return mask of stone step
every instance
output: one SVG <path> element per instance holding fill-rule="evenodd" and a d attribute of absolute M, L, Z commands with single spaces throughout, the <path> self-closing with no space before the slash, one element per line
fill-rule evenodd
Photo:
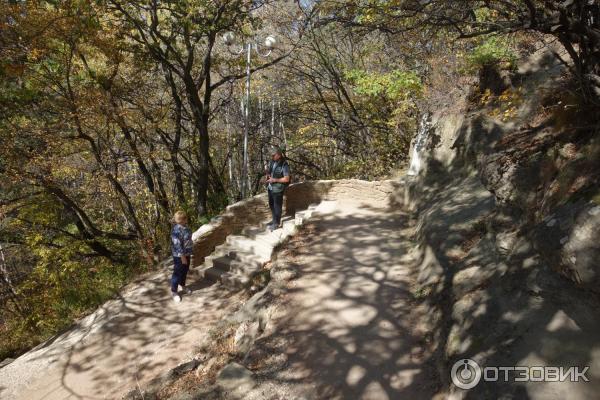
<path fill-rule="evenodd" d="M 226 257 L 222 257 L 215 260 L 215 268 L 230 272 L 237 272 L 241 274 L 248 275 L 253 273 L 261 269 L 264 263 L 256 262 L 246 262 L 233 259 Z"/>
<path fill-rule="evenodd" d="M 274 247 L 275 246 L 281 241 L 281 236 L 282 232 L 281 230 L 277 230 L 273 232 L 264 233 L 253 237 L 247 237 L 250 239 L 258 242 L 259 243 Z"/>
<path fill-rule="evenodd" d="M 201 270 L 205 270 L 214 266 L 214 259 L 217 258 L 221 257 L 225 254 L 217 254 L 213 253 L 210 255 L 205 257 L 204 261 L 201 267 L 200 268 Z"/>
<path fill-rule="evenodd" d="M 222 275 L 221 281 L 223 285 L 231 289 L 240 289 L 246 286 L 251 281 L 251 277 L 239 274 L 233 273 L 226 273 Z"/>
<path fill-rule="evenodd" d="M 275 247 L 285 241 L 287 238 L 295 233 L 297 229 L 297 227 L 294 219 L 289 219 L 291 220 L 284 221 L 281 228 L 275 230 L 269 233 L 268 240 L 271 244 Z"/>
<path fill-rule="evenodd" d="M 222 281 L 222 276 L 228 272 L 217 268 L 212 267 L 204 270 L 204 278 L 207 279 L 214 281 Z"/>
<path fill-rule="evenodd" d="M 242 230 L 241 235 L 250 237 L 254 237 L 268 232 L 268 228 L 265 226 L 260 226 L 258 227 L 249 227 Z"/>
<path fill-rule="evenodd" d="M 306 219 L 310 218 L 313 212 L 313 210 L 303 210 L 301 211 L 297 211 L 295 214 L 296 219 L 299 216 Z"/>
<path fill-rule="evenodd" d="M 248 264 L 235 261 L 231 264 L 229 273 L 241 275 L 251 277 L 263 269 L 263 264 Z"/>
<path fill-rule="evenodd" d="M 213 254 L 217 254 L 217 253 L 221 255 L 227 254 L 229 251 L 233 249 L 232 246 L 225 241 L 225 242 L 220 245 L 216 246 L 214 251 Z"/>
<path fill-rule="evenodd" d="M 205 258 L 203 271 L 206 278 L 222 282 L 223 285 L 232 289 L 238 289 L 247 285 L 255 274 L 261 270 L 264 264 L 270 260 L 274 249 L 278 245 L 297 230 L 297 226 L 302 224 L 318 212 L 318 205 L 312 204 L 305 210 L 296 212 L 295 217 L 288 216 L 283 218 L 281 228 L 271 231 L 267 229 L 266 225 L 245 228 L 240 235 L 229 235 L 224 243 L 216 247 L 214 252 Z"/>
<path fill-rule="evenodd" d="M 289 235 L 294 233 L 295 229 L 296 231 L 296 226 L 295 221 L 294 219 L 290 219 L 288 220 L 283 222 L 282 227 L 285 233 Z"/>
<path fill-rule="evenodd" d="M 232 259 L 242 262 L 252 263 L 255 262 L 263 264 L 270 260 L 270 258 L 264 257 L 257 255 L 252 252 L 243 251 L 230 248 L 227 252 L 227 256 Z"/>
<path fill-rule="evenodd" d="M 267 231 L 253 237 L 255 239 L 268 244 L 275 246 L 282 242 L 288 236 L 294 233 L 296 227 L 295 220 L 290 218 L 282 222 L 282 227 L 272 231 Z"/>
<path fill-rule="evenodd" d="M 294 220 L 293 216 L 289 216 L 283 216 L 281 220 L 282 225 L 285 221 L 292 221 Z M 266 231 L 268 227 L 269 223 L 270 225 L 270 220 L 269 222 L 265 222 L 258 228 L 264 228 Z"/>
<path fill-rule="evenodd" d="M 226 240 L 228 244 L 240 250 L 253 253 L 261 257 L 266 257 L 270 258 L 273 250 L 274 246 L 261 242 L 257 240 L 253 240 L 244 236 L 234 235 L 229 235 Z"/>
<path fill-rule="evenodd" d="M 295 224 L 296 226 L 300 226 L 304 224 L 304 222 L 310 218 L 312 214 L 312 210 L 305 210 L 303 211 L 297 211 L 295 214 Z"/>
<path fill-rule="evenodd" d="M 214 261 L 215 259 L 228 256 L 231 249 L 231 247 L 225 244 L 223 245 L 217 246 L 214 251 L 210 255 L 205 257 L 204 261 L 204 265 L 203 267 L 204 269 L 213 267 L 214 265 Z"/>
<path fill-rule="evenodd" d="M 319 205 L 317 204 L 313 204 L 309 206 L 307 210 L 311 213 L 310 214 L 309 218 L 313 218 L 319 214 Z"/>
<path fill-rule="evenodd" d="M 236 290 L 242 288 L 247 285 L 250 281 L 252 277 L 237 273 L 228 272 L 218 269 L 210 268 L 205 271 L 205 278 L 214 281 L 219 282 L 226 287 L 230 289 Z"/>
<path fill-rule="evenodd" d="M 269 261 L 270 257 L 257 255 L 253 251 L 249 251 L 241 250 L 237 247 L 227 243 L 217 246 L 214 252 L 210 255 L 205 258 L 204 264 L 204 268 L 209 268 L 214 266 L 214 260 L 219 258 L 226 257 L 240 261 L 249 263 L 254 262 L 258 262 L 263 264 L 268 261 Z"/>
<path fill-rule="evenodd" d="M 224 271 L 229 271 L 230 269 L 230 264 L 233 260 L 227 256 L 222 256 L 213 259 L 213 268 L 218 269 L 220 269 Z"/>

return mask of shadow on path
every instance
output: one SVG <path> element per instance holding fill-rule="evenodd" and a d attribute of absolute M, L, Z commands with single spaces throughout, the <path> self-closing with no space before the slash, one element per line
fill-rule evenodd
<path fill-rule="evenodd" d="M 335 213 L 320 217 L 313 228 L 313 234 L 302 247 L 287 249 L 286 261 L 294 264 L 300 274 L 289 289 L 283 313 L 274 323 L 277 328 L 272 334 L 259 340 L 251 358 L 286 353 L 287 363 L 274 370 L 255 371 L 262 379 L 277 385 L 291 385 L 310 398 L 329 399 L 397 399 L 404 398 L 431 399 L 438 389 L 433 366 L 425 362 L 429 356 L 424 346 L 425 328 L 420 322 L 422 310 L 410 290 L 415 265 L 409 251 L 413 246 L 410 240 L 412 231 L 408 226 L 406 215 L 358 203 L 342 202 Z"/>
<path fill-rule="evenodd" d="M 168 284 L 170 273 L 168 269 L 140 281 L 81 321 L 72 329 L 52 341 L 27 353 L 0 371 L 0 387 L 3 387 L 2 399 L 94 399 L 119 398 L 127 391 L 138 386 L 143 387 L 148 381 L 194 356 L 213 323 L 217 321 L 239 302 L 230 294 L 217 286 L 195 278 L 193 271 L 190 276 L 190 287 L 194 292 L 177 305 L 171 299 Z"/>

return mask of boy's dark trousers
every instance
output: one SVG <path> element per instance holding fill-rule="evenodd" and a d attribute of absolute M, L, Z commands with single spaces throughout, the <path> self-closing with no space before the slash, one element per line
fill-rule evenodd
<path fill-rule="evenodd" d="M 281 221 L 283 201 L 283 197 L 284 193 L 283 192 L 273 192 L 270 190 L 268 190 L 269 207 L 270 207 L 272 214 L 272 222 L 275 226 L 279 226 Z"/>
<path fill-rule="evenodd" d="M 189 268 L 189 265 L 182 264 L 181 257 L 173 257 L 174 263 L 174 268 L 171 280 L 171 292 L 177 293 L 178 289 L 178 285 L 185 286 L 186 279 Z M 187 257 L 189 261 L 189 256 L 187 256 Z"/>

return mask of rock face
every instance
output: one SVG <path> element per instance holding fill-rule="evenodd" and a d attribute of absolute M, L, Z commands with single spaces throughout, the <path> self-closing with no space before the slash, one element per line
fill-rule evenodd
<path fill-rule="evenodd" d="M 565 269 L 561 270 L 574 281 L 593 291 L 600 292 L 600 207 L 591 202 L 581 201 L 561 206 L 546 217 L 543 222 L 536 227 L 535 232 L 536 247 L 552 265 L 561 266 Z"/>
<path fill-rule="evenodd" d="M 600 345 L 600 299 L 600 192 L 597 173 L 600 169 L 600 145 L 594 140 L 573 140 L 572 131 L 550 124 L 535 127 L 536 109 L 543 102 L 542 93 L 551 90 L 552 78 L 560 68 L 546 66 L 540 70 L 532 56 L 527 69 L 519 78 L 525 98 L 512 122 L 503 122 L 489 115 L 489 110 L 478 106 L 460 115 L 434 114 L 434 130 L 430 136 L 427 164 L 422 175 L 409 183 L 405 199 L 418 218 L 418 238 L 421 243 L 420 292 L 427 294 L 433 328 L 433 342 L 440 358 L 440 374 L 448 378 L 449 398 L 526 398 L 540 400 L 569 398 L 594 399 L 600 391 L 600 365 L 595 351 Z M 465 358 L 473 359 L 481 366 L 590 366 L 587 382 L 483 382 L 468 391 L 457 388 L 450 382 L 450 368 L 455 362 Z"/>

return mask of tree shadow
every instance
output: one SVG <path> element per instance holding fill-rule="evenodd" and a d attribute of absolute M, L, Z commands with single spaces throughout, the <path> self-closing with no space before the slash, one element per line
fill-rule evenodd
<path fill-rule="evenodd" d="M 520 366 L 591 367 L 588 376 L 592 382 L 571 383 L 547 382 L 516 383 L 512 373 L 508 382 L 483 382 L 467 392 L 451 386 L 456 398 L 491 399 L 495 398 L 528 399 L 595 398 L 600 390 L 600 357 L 597 350 L 600 345 L 600 319 L 596 311 L 600 302 L 597 295 L 560 275 L 548 256 L 561 247 L 560 238 L 571 235 L 563 230 L 558 237 L 539 235 L 534 240 L 532 233 L 539 225 L 532 216 L 536 211 L 535 201 L 517 193 L 532 193 L 546 178 L 543 170 L 529 160 L 529 156 L 545 152 L 557 139 L 543 131 L 545 126 L 519 131 L 508 131 L 492 121 L 479 117 L 466 120 L 457 133 L 455 158 L 447 166 L 433 159 L 429 160 L 427 174 L 408 184 L 407 193 L 404 197 L 404 205 L 411 205 L 418 217 L 418 239 L 422 246 L 419 273 L 420 284 L 430 293 L 427 301 L 431 311 L 437 318 L 432 341 L 444 385 L 450 385 L 450 369 L 455 361 L 465 358 L 474 359 L 483 366 Z M 502 157 L 513 157 L 518 161 L 516 173 L 507 178 L 493 169 L 508 166 Z M 508 248 L 500 249 L 496 238 L 504 233 L 515 238 Z M 540 253 L 540 245 L 547 241 L 544 251 Z"/>
<path fill-rule="evenodd" d="M 258 341 L 253 352 L 254 356 L 285 353 L 288 361 L 275 369 L 255 370 L 260 379 L 283 385 L 312 386 L 309 397 L 327 399 L 384 398 L 394 399 L 411 397 L 429 399 L 435 394 L 439 386 L 434 367 L 430 362 L 425 344 L 425 327 L 420 325 L 420 302 L 411 291 L 411 275 L 414 271 L 414 263 L 409 254 L 412 246 L 407 215 L 368 204 L 362 204 L 360 214 L 323 214 L 315 224 L 318 233 L 311 237 L 305 248 L 298 250 L 300 279 L 287 291 L 289 298 L 285 315 L 276 321 L 276 331 Z"/>
<path fill-rule="evenodd" d="M 20 398 L 35 399 L 69 398 L 87 399 L 119 398 L 134 387 L 142 388 L 154 378 L 196 355 L 198 346 L 207 338 L 210 327 L 239 302 L 235 295 L 201 279 L 189 283 L 193 293 L 184 297 L 181 303 L 174 303 L 169 295 L 168 280 L 171 271 L 165 270 L 131 286 L 113 300 L 107 302 L 92 314 L 80 321 L 74 328 L 57 338 L 51 343 L 26 354 L 16 361 L 21 369 L 30 367 L 23 378 L 27 385 L 19 394 Z"/>

